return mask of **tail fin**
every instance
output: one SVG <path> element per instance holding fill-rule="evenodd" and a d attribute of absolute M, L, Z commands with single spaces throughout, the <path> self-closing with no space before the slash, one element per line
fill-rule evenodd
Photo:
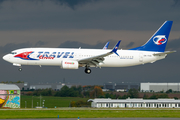
<path fill-rule="evenodd" d="M 166 46 L 168 39 L 171 28 L 173 21 L 165 21 L 164 23 L 154 34 L 144 45 L 136 48 L 130 49 L 131 50 L 137 50 L 148 51 L 163 52 L 165 51 Z"/>

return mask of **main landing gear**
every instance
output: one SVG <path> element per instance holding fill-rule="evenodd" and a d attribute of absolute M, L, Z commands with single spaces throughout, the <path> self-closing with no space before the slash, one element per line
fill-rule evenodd
<path fill-rule="evenodd" d="M 87 68 L 85 69 L 85 73 L 90 74 L 91 73 L 91 69 Z"/>

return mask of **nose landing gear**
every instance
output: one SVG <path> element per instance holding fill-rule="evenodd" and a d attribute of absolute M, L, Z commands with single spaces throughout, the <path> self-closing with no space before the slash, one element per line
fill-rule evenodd
<path fill-rule="evenodd" d="M 21 66 L 20 68 L 17 69 L 21 72 L 22 70 Z"/>

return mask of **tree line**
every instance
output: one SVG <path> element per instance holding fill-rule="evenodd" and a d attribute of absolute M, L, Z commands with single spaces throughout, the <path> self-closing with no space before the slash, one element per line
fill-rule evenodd
<path fill-rule="evenodd" d="M 116 92 L 103 92 L 102 90 L 102 86 L 73 86 L 69 88 L 69 87 L 65 85 L 65 86 L 62 87 L 61 90 L 57 91 L 50 89 L 40 89 L 32 91 L 30 91 L 26 92 L 26 95 L 30 95 L 37 96 L 41 95 L 44 96 L 49 96 L 66 97 L 77 97 L 94 98 L 103 98 L 120 99 L 135 98 L 139 98 L 139 91 L 136 89 L 132 89 L 128 90 L 127 94 L 121 95 L 120 95 Z M 166 93 L 157 94 L 159 93 L 153 93 L 153 95 L 149 96 L 145 93 L 143 97 L 143 99 L 153 99 L 164 98 L 168 98 L 168 94 Z M 171 90 L 170 91 L 171 93 Z"/>
<path fill-rule="evenodd" d="M 4 81 L 0 82 L 0 83 L 9 84 L 20 83 L 24 83 L 24 81 L 19 81 L 15 82 L 11 81 Z"/>
<path fill-rule="evenodd" d="M 40 96 L 38 95 L 46 96 L 50 96 L 65 97 L 81 97 L 94 98 L 104 94 L 102 90 L 101 86 L 82 86 L 84 87 L 80 86 L 73 86 L 69 88 L 69 87 L 65 85 L 66 86 L 64 86 L 60 89 L 62 90 L 56 91 L 52 89 L 42 89 L 34 90 L 26 92 L 22 92 L 26 95 Z"/>
<path fill-rule="evenodd" d="M 128 90 L 127 94 L 121 95 L 116 92 L 103 92 L 102 90 L 102 86 L 77 86 L 73 86 L 70 88 L 66 85 L 62 87 L 60 91 L 56 91 L 51 89 L 42 89 L 31 91 L 26 92 L 26 95 L 40 96 L 38 95 L 47 96 L 64 97 L 78 97 L 95 98 L 103 98 L 120 99 L 135 98 L 139 98 L 139 91 L 136 89 L 132 89 Z M 168 98 L 168 94 L 166 93 L 157 94 L 159 93 L 153 93 L 153 95 L 149 96 L 145 93 L 143 97 L 143 99 L 153 99 L 164 98 Z M 79 100 L 81 101 L 71 101 L 70 106 L 71 107 L 88 107 L 90 106 L 90 102 Z M 177 99 L 176 97 L 175 99 Z M 170 91 L 171 93 L 171 90 Z"/>

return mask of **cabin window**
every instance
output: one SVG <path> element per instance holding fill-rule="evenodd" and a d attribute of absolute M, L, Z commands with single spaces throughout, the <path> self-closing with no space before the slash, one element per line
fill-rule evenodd
<path fill-rule="evenodd" d="M 11 52 L 11 54 L 17 54 L 17 52 Z"/>

